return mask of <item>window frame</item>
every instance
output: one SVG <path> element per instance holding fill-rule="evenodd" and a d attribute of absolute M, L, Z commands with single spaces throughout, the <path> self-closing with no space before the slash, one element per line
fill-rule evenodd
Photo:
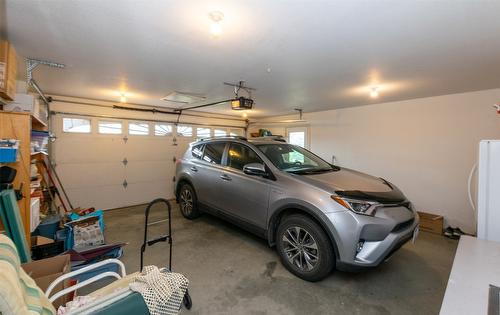
<path fill-rule="evenodd" d="M 310 149 L 309 128 L 310 127 L 304 126 L 300 127 L 294 127 L 286 128 L 286 137 L 287 143 L 293 144 L 290 141 L 290 133 L 299 132 L 304 132 L 304 146 L 303 148 L 308 150 Z"/>
<path fill-rule="evenodd" d="M 98 119 L 97 122 L 97 127 L 96 131 L 98 135 L 111 136 L 119 136 L 124 135 L 124 129 L 125 121 L 121 120 L 111 119 Z M 100 131 L 100 123 L 102 122 L 106 122 L 111 123 L 116 122 L 121 124 L 121 128 L 120 133 L 104 133 Z M 128 129 L 128 124 L 126 128 Z"/>
<path fill-rule="evenodd" d="M 187 139 L 196 137 L 195 133 L 195 129 L 193 125 L 185 124 L 181 124 L 183 125 L 177 125 L 175 129 L 176 135 L 176 137 L 183 138 Z M 191 135 L 189 136 L 185 136 L 178 132 L 179 127 L 190 127 L 191 129 Z"/>
<path fill-rule="evenodd" d="M 87 135 L 92 134 L 94 130 L 93 125 L 93 121 L 91 117 L 85 118 L 86 117 L 70 116 L 62 116 L 61 123 L 61 129 L 62 133 L 67 134 Z M 90 129 L 89 132 L 77 132 L 65 131 L 64 128 L 64 119 L 78 119 L 85 120 L 89 121 L 89 125 Z"/>
<path fill-rule="evenodd" d="M 145 121 L 137 121 L 133 120 L 135 121 L 128 121 L 127 124 L 127 135 L 143 137 L 152 135 L 151 134 L 151 125 L 149 122 Z M 132 124 L 146 124 L 148 127 L 148 133 L 146 134 L 136 134 L 130 133 L 130 125 Z"/>
<path fill-rule="evenodd" d="M 229 135 L 228 129 L 226 128 L 219 128 L 215 127 L 212 129 L 212 133 L 214 137 L 228 137 Z M 226 133 L 223 135 L 216 135 L 216 131 L 223 131 Z"/>
<path fill-rule="evenodd" d="M 196 136 L 195 136 L 198 141 L 202 139 L 206 139 L 212 137 L 214 128 L 213 130 L 211 127 L 205 126 L 196 126 Z M 209 132 L 208 136 L 204 137 L 205 138 L 200 138 L 198 134 L 198 129 L 208 129 L 209 131 Z"/>
<path fill-rule="evenodd" d="M 170 123 L 158 122 L 154 122 L 153 124 L 152 133 L 151 135 L 155 137 L 173 137 L 174 135 L 175 128 L 176 126 L 174 124 Z M 158 126 L 159 125 L 164 125 L 172 127 L 170 133 L 165 134 L 161 135 L 160 134 L 156 134 L 156 126 Z"/>

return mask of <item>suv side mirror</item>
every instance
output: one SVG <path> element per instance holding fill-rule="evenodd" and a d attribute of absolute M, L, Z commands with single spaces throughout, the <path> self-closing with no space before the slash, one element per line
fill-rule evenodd
<path fill-rule="evenodd" d="M 264 164 L 258 163 L 248 163 L 250 164 L 246 164 L 243 168 L 243 172 L 248 175 L 261 176 L 266 176 L 268 175 L 266 170 Z"/>

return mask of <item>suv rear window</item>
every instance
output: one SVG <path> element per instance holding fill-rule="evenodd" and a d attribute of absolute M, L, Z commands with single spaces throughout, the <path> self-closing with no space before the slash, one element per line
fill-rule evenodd
<path fill-rule="evenodd" d="M 193 157 L 198 159 L 202 159 L 203 152 L 203 148 L 204 144 L 200 144 L 200 145 L 193 146 L 192 151 L 192 155 Z"/>
<path fill-rule="evenodd" d="M 221 164 L 222 158 L 226 143 L 224 142 L 216 142 L 214 143 L 206 144 L 204 149 L 203 160 L 210 163 L 217 164 Z"/>

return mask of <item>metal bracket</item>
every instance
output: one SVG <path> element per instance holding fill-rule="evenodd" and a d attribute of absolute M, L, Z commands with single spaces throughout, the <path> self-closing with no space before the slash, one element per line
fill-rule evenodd
<path fill-rule="evenodd" d="M 302 120 L 303 110 L 304 109 L 298 108 L 293 109 L 299 113 L 299 120 Z"/>
<path fill-rule="evenodd" d="M 128 163 L 128 162 L 127 158 L 125 158 L 120 162 L 122 162 L 125 167 Z"/>
<path fill-rule="evenodd" d="M 252 91 L 255 91 L 256 89 L 251 87 L 245 86 L 245 82 L 247 81 L 242 80 L 237 83 L 225 82 L 222 83 L 225 85 L 232 86 L 234 89 L 235 98 L 238 98 L 239 96 L 239 91 L 242 89 L 247 92 L 247 93 L 250 99 Z"/>
<path fill-rule="evenodd" d="M 26 58 L 26 74 L 27 82 L 30 83 L 33 77 L 32 72 L 38 65 L 46 65 L 52 67 L 61 68 L 61 69 L 66 67 L 64 66 L 66 65 L 50 61 L 35 59 L 30 58 Z"/>
<path fill-rule="evenodd" d="M 122 185 L 125 189 L 126 187 L 127 189 L 128 183 L 125 179 L 122 184 Z"/>
<path fill-rule="evenodd" d="M 125 144 L 127 143 L 128 139 L 128 138 L 129 137 L 125 136 L 122 138 Z"/>

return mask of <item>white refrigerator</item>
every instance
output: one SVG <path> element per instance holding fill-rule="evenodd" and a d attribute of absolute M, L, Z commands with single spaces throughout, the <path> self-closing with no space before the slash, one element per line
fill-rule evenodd
<path fill-rule="evenodd" d="M 479 147 L 478 178 L 477 205 L 477 234 L 478 238 L 488 240 L 500 242 L 500 140 L 481 140 Z"/>

